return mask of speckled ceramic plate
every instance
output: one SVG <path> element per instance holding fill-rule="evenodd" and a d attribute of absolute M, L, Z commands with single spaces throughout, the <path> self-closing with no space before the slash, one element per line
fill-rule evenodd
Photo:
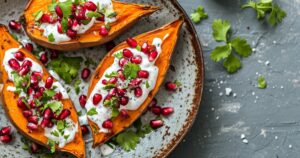
<path fill-rule="evenodd" d="M 166 157 L 177 145 L 188 131 L 196 117 L 202 94 L 204 71 L 203 60 L 201 47 L 196 33 L 190 21 L 185 13 L 176 0 L 131 0 L 135 3 L 149 4 L 161 7 L 161 10 L 147 18 L 142 19 L 132 28 L 120 37 L 115 40 L 115 43 L 119 43 L 128 37 L 137 35 L 141 33 L 149 31 L 162 26 L 182 16 L 186 19 L 181 32 L 173 57 L 170 69 L 167 76 L 166 80 L 180 80 L 183 85 L 178 92 L 168 92 L 162 87 L 157 96 L 159 105 L 164 106 L 173 106 L 176 112 L 171 116 L 165 119 L 165 126 L 148 135 L 142 139 L 136 150 L 129 152 L 117 148 L 114 153 L 107 157 L 140 157 L 144 158 L 153 157 Z M 27 2 L 26 0 L 0 0 L 0 23 L 7 24 L 9 20 L 18 19 L 23 9 Z M 0 143 L 0 157 L 37 157 L 36 155 L 32 155 L 22 149 L 21 135 L 14 131 L 14 138 L 12 143 L 5 145 Z M 95 59 L 95 62 L 99 62 L 106 53 L 102 46 L 98 47 L 67 53 L 68 56 L 82 56 L 85 60 L 89 59 Z M 102 157 L 99 148 L 91 149 L 91 136 L 86 136 L 87 145 L 86 149 L 88 157 Z M 10 125 L 6 117 L 2 108 L 0 108 L 0 112 L 1 126 Z M 74 95 L 74 91 L 71 87 L 71 93 L 73 93 L 72 99 L 77 109 L 81 110 L 78 101 L 78 96 Z M 81 83 L 82 90 L 81 93 L 86 93 L 88 83 Z M 146 121 L 150 116 L 146 115 L 141 117 Z M 71 86 L 64 84 L 66 88 Z M 96 67 L 89 67 L 93 69 Z"/>

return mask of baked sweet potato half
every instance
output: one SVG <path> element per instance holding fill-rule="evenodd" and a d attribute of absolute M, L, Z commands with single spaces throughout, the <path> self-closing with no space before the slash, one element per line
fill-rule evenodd
<path fill-rule="evenodd" d="M 95 46 L 103 44 L 112 40 L 129 28 L 142 17 L 150 14 L 158 10 L 158 7 L 145 5 L 131 4 L 122 2 L 107 0 L 92 0 L 88 1 L 74 0 L 51 0 L 30 0 L 24 12 L 23 19 L 24 28 L 28 36 L 36 43 L 47 48 L 64 51 L 78 50 L 76 49 Z"/>
<path fill-rule="evenodd" d="M 0 69 L 1 74 L 0 77 L 3 85 L 2 94 L 2 100 L 5 111 L 12 123 L 21 133 L 33 141 L 38 143 L 51 149 L 52 153 L 56 149 L 60 151 L 67 152 L 79 158 L 85 158 L 85 143 L 83 139 L 76 110 L 63 87 L 49 74 L 43 64 L 17 42 L 9 33 L 7 29 L 4 25 L 0 25 L 0 60 L 1 64 Z"/>
<path fill-rule="evenodd" d="M 159 29 L 145 33 L 133 38 L 129 38 L 124 42 L 120 44 L 110 51 L 97 68 L 90 82 L 90 86 L 88 90 L 88 98 L 85 107 L 87 111 L 88 122 L 92 129 L 94 147 L 107 141 L 112 137 L 122 131 L 133 123 L 141 115 L 158 91 L 168 70 L 172 54 L 177 41 L 178 35 L 183 22 L 183 20 L 179 19 Z"/>

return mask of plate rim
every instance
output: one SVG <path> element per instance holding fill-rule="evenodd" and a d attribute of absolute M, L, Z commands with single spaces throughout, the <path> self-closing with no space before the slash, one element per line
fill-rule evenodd
<path fill-rule="evenodd" d="M 201 43 L 195 27 L 186 12 L 177 0 L 170 0 L 170 1 L 173 5 L 181 14 L 181 15 L 184 19 L 184 23 L 186 26 L 187 30 L 191 35 L 192 46 L 195 50 L 195 53 L 197 72 L 195 88 L 195 94 L 193 99 L 192 108 L 185 123 L 180 130 L 180 131 L 163 149 L 159 151 L 160 152 L 153 157 L 160 158 L 164 158 L 171 154 L 183 139 L 190 130 L 194 123 L 197 117 L 197 116 L 200 106 L 203 94 L 204 84 L 205 69 L 204 62 L 203 51 Z"/>

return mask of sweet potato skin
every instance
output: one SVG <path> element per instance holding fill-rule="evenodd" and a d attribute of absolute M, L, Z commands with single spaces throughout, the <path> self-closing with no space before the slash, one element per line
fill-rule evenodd
<path fill-rule="evenodd" d="M 77 50 L 81 48 L 86 48 L 104 44 L 112 40 L 118 36 L 123 32 L 131 27 L 136 22 L 143 17 L 151 14 L 159 9 L 158 7 L 142 5 L 135 4 L 131 4 L 115 1 L 113 1 L 114 10 L 118 13 L 117 17 L 117 21 L 110 24 L 112 29 L 109 31 L 109 35 L 104 37 L 99 34 L 99 30 L 103 23 L 97 23 L 85 33 L 77 36 L 79 37 L 70 41 L 63 42 L 56 44 L 48 42 L 48 39 L 42 35 L 41 31 L 34 27 L 34 18 L 32 14 L 40 10 L 45 11 L 49 10 L 47 6 L 53 1 L 51 0 L 30 0 L 25 9 L 22 17 L 21 18 L 25 31 L 31 40 L 38 44 L 47 48 L 63 51 L 70 51 Z"/>
<path fill-rule="evenodd" d="M 97 124 L 90 120 L 89 119 L 89 123 L 92 128 L 94 142 L 93 143 L 93 147 L 95 147 L 106 142 L 112 137 L 122 131 L 129 126 L 141 115 L 153 98 L 158 91 L 163 81 L 169 67 L 171 58 L 178 36 L 181 27 L 183 23 L 183 19 L 179 19 L 159 29 L 149 32 L 140 35 L 133 38 L 142 44 L 147 41 L 151 43 L 153 39 L 157 37 L 163 39 L 165 38 L 162 45 L 162 52 L 158 58 L 155 64 L 159 68 L 159 72 L 157 82 L 155 87 L 150 93 L 147 98 L 144 102 L 137 110 L 133 111 L 128 111 L 129 117 L 125 119 L 119 116 L 112 121 L 114 125 L 110 133 L 101 133 L 97 132 L 98 130 Z M 124 48 L 129 47 L 126 42 L 123 42 L 110 51 L 102 61 L 97 68 L 91 80 L 90 85 L 88 91 L 88 97 L 92 91 L 99 80 L 104 74 L 105 70 L 113 64 L 114 60 L 113 53 L 119 50 Z M 97 130 L 93 130 L 94 127 Z"/>
<path fill-rule="evenodd" d="M 5 70 L 3 66 L 0 66 L 0 70 L 1 74 L 0 77 L 3 83 L 2 96 L 3 106 L 7 115 L 11 121 L 14 126 L 24 135 L 30 139 L 44 146 L 47 146 L 47 139 L 44 135 L 44 129 L 40 128 L 36 131 L 30 133 L 26 126 L 28 122 L 24 117 L 21 110 L 16 103 L 18 98 L 19 97 L 12 92 L 6 90 L 8 86 L 14 86 L 13 82 L 8 80 L 8 75 Z M 57 148 L 57 150 L 69 153 L 79 158 L 85 158 L 85 143 L 82 136 L 80 125 L 78 125 L 78 131 L 73 142 L 66 144 L 64 148 Z M 5 26 L 0 24 L 0 61 L 1 65 L 2 65 L 5 53 L 8 49 L 15 48 L 19 48 L 20 44 L 16 41 L 12 37 Z M 70 99 L 61 100 L 65 108 L 70 109 L 71 113 L 70 117 L 74 122 L 78 122 L 78 118 L 76 110 L 72 103 Z M 22 48 L 21 50 L 25 55 L 26 57 L 31 59 L 41 65 L 43 65 L 40 61 L 35 58 L 33 54 L 29 53 L 26 49 Z M 44 74 L 42 80 L 45 81 L 50 75 L 46 69 L 46 68 L 42 66 Z"/>

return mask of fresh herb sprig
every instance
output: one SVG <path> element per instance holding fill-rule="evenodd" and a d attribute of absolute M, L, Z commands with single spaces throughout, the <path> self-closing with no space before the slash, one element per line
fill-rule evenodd
<path fill-rule="evenodd" d="M 210 56 L 212 60 L 216 62 L 221 62 L 219 61 L 223 60 L 223 65 L 229 73 L 234 73 L 243 66 L 240 60 L 233 52 L 234 52 L 241 57 L 247 57 L 252 54 L 252 49 L 250 45 L 247 42 L 247 40 L 240 37 L 237 37 L 233 39 L 229 39 L 229 33 L 231 26 L 229 22 L 225 20 L 218 19 L 214 21 L 212 25 L 214 39 L 218 42 L 224 42 L 227 44 L 220 46 L 218 46 L 212 51 Z"/>
<path fill-rule="evenodd" d="M 194 10 L 194 12 L 190 14 L 190 17 L 193 22 L 197 24 L 201 22 L 203 19 L 207 19 L 208 18 L 208 14 L 205 12 L 203 7 L 202 6 L 198 6 L 198 8 Z"/>
<path fill-rule="evenodd" d="M 256 2 L 252 0 L 250 0 L 248 3 L 242 6 L 243 9 L 248 8 L 252 8 L 256 11 L 257 15 L 257 19 L 263 19 L 267 16 L 267 22 L 273 26 L 274 26 L 282 22 L 282 21 L 286 16 L 286 12 L 280 8 L 277 4 L 272 1 L 274 0 L 260 0 L 260 2 Z M 270 15 L 267 15 L 268 13 Z"/>

